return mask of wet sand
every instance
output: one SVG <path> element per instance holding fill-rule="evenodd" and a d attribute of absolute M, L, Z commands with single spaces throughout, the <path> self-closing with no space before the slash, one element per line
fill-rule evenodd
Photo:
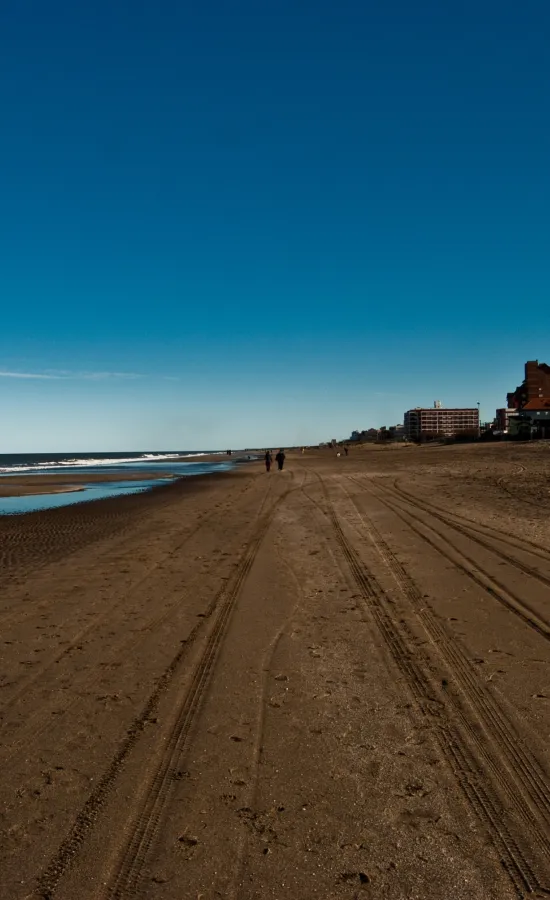
<path fill-rule="evenodd" d="M 266 474 L 258 462 L 233 472 L 176 481 L 152 492 L 0 520 L 0 759 L 0 791 L 2 898 L 96 898 L 284 898 L 336 900 L 442 898 L 506 900 L 548 892 L 550 676 L 550 452 L 546 444 L 351 451 L 347 459 L 327 450 L 288 455 L 285 471 Z"/>
<path fill-rule="evenodd" d="M 0 497 L 23 496 L 70 492 L 84 490 L 84 484 L 108 483 L 127 481 L 154 480 L 156 479 L 170 477 L 170 473 L 133 472 L 120 474 L 108 473 L 103 474 L 65 473 L 45 475 L 37 475 L 9 476 L 0 478 Z"/>

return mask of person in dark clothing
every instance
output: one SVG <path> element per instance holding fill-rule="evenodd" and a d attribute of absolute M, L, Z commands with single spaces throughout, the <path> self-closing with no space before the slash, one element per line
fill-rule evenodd
<path fill-rule="evenodd" d="M 346 456 L 348 456 L 348 453 L 349 451 L 347 446 L 344 446 L 345 457 Z"/>
<path fill-rule="evenodd" d="M 275 458 L 277 462 L 279 471 L 283 470 L 285 458 L 285 454 L 283 450 L 284 449 L 280 449 Z"/>
<path fill-rule="evenodd" d="M 272 459 L 272 455 L 270 450 L 267 450 L 265 454 L 265 461 L 266 471 L 269 472 L 271 467 Z"/>

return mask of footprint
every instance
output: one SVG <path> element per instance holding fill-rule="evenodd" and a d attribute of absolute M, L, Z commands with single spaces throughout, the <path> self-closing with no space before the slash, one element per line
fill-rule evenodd
<path fill-rule="evenodd" d="M 347 882 L 359 881 L 360 884 L 365 885 L 370 883 L 370 878 L 366 873 L 362 872 L 346 872 L 340 874 L 340 880 Z"/>
<path fill-rule="evenodd" d="M 194 854 L 199 843 L 198 839 L 193 836 L 186 834 L 182 834 L 178 839 L 178 843 L 180 848 L 185 854 L 189 860 Z"/>

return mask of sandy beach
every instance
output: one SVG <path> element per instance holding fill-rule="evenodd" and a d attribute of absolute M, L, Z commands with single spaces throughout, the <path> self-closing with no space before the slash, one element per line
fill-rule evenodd
<path fill-rule="evenodd" d="M 77 900 L 141 897 L 157 900 L 311 900 L 450 900 L 507 900 L 549 893 L 550 758 L 550 449 L 545 444 L 351 450 L 348 458 L 327 450 L 288 454 L 284 471 L 266 474 L 260 461 L 229 472 L 178 480 L 150 492 L 0 520 L 0 792 L 2 899 Z"/>

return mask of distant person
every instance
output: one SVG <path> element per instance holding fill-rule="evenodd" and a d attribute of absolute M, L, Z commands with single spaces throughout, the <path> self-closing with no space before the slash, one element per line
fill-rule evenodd
<path fill-rule="evenodd" d="M 345 456 L 348 456 L 349 450 L 347 446 L 344 447 Z"/>
<path fill-rule="evenodd" d="M 285 454 L 283 449 L 280 449 L 275 458 L 277 462 L 279 471 L 283 470 L 285 458 Z"/>
<path fill-rule="evenodd" d="M 272 461 L 272 455 L 270 450 L 267 450 L 265 454 L 265 462 L 266 472 L 270 472 Z"/>

